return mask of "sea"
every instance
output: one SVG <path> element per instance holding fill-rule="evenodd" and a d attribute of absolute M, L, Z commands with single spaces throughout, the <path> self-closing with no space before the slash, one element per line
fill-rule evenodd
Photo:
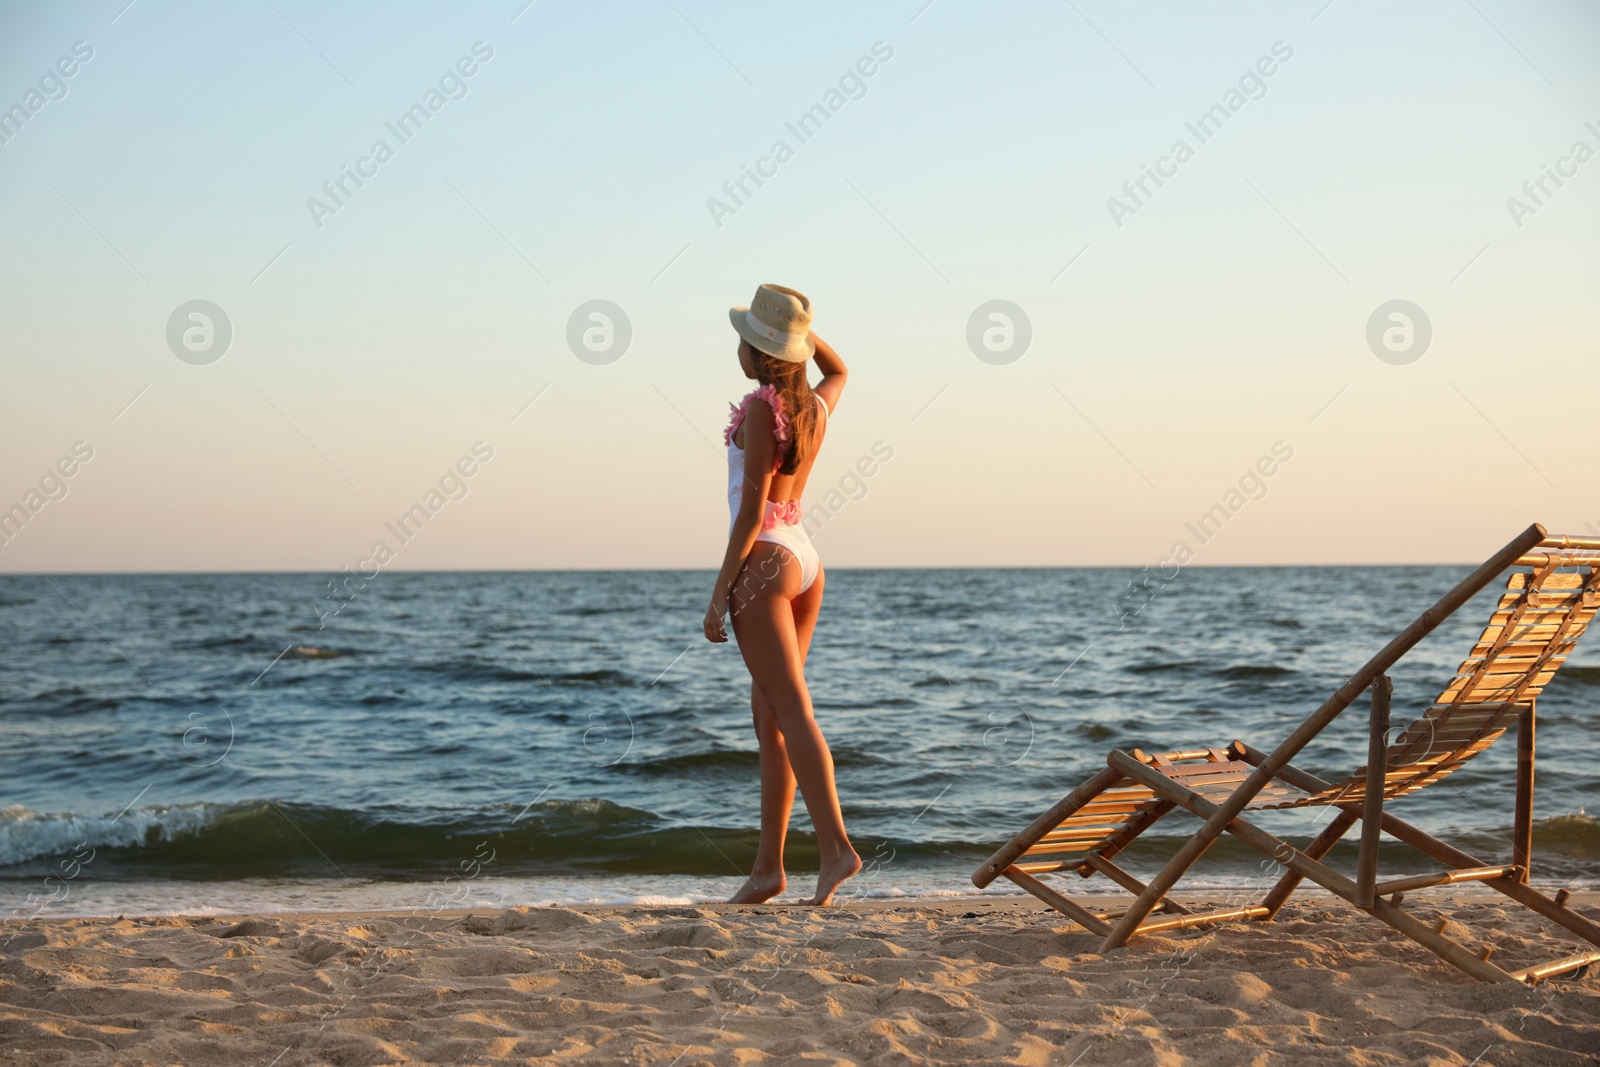
<path fill-rule="evenodd" d="M 739 886 L 757 849 L 758 767 L 746 672 L 735 644 L 709 645 L 699 630 L 713 575 L 708 571 L 383 573 L 362 585 L 322 573 L 4 576 L 0 584 L 0 917 L 397 910 L 591 903 L 682 905 L 724 899 Z M 1111 749 L 1160 751 L 1225 745 L 1235 737 L 1270 750 L 1361 664 L 1467 571 L 1466 567 L 1188 568 L 1168 582 L 1128 569 L 831 569 L 807 672 L 817 717 L 832 747 L 846 823 L 866 864 L 845 899 L 967 897 L 972 872 L 996 847 L 1103 765 Z M 1587 638 L 1540 699 L 1534 882 L 1583 888 L 1600 882 L 1600 825 L 1586 810 L 1600 791 L 1600 633 Z M 1510 735 L 1439 785 L 1395 802 L 1392 810 L 1493 863 L 1509 858 L 1514 742 Z M 1394 671 L 1396 724 L 1420 712 L 1449 678 L 1488 617 L 1491 589 L 1447 621 Z M 1365 763 L 1366 709 L 1360 700 L 1295 761 L 1329 779 Z M 1249 892 L 1277 874 L 1270 861 L 1225 836 L 1194 871 L 1194 886 Z M 1135 873 L 1151 872 L 1198 824 L 1178 811 L 1122 856 Z M 797 803 L 788 856 L 791 900 L 810 895 L 817 855 L 803 806 Z M 1266 827 L 1300 841 L 1316 832 L 1327 810 L 1263 814 Z M 1385 876 L 1429 869 L 1416 853 L 1390 841 L 1381 860 Z M 1331 861 L 1354 868 L 1349 843 Z"/>

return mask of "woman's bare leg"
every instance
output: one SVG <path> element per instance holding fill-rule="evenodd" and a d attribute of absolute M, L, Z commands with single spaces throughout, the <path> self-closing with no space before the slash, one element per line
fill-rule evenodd
<path fill-rule="evenodd" d="M 838 885 L 859 871 L 862 862 L 849 843 L 837 797 L 831 753 L 815 720 L 804 674 L 793 600 L 799 597 L 799 565 L 783 548 L 759 541 L 747 562 L 747 569 L 773 578 L 736 582 L 730 611 L 741 654 L 784 739 L 789 762 L 817 834 L 821 862 L 816 894 L 807 903 L 819 905 L 829 904 Z M 772 567 L 773 553 L 782 562 Z"/>
<path fill-rule="evenodd" d="M 796 786 L 782 732 L 759 688 L 752 681 L 751 694 L 753 723 L 760 749 L 761 817 L 758 853 L 749 879 L 730 899 L 729 903 L 760 903 L 780 894 L 786 887 L 783 854 Z M 821 573 L 810 588 L 790 602 L 802 666 L 806 658 L 820 608 L 824 582 Z"/>
<path fill-rule="evenodd" d="M 751 691 L 752 715 L 760 752 L 760 835 L 757 856 L 749 878 L 730 899 L 729 903 L 760 903 L 780 894 L 786 887 L 783 853 L 796 787 L 782 733 L 758 688 L 752 683 Z"/>

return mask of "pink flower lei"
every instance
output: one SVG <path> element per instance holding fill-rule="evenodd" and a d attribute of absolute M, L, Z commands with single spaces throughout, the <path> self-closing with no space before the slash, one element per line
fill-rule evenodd
<path fill-rule="evenodd" d="M 781 460 L 790 440 L 790 427 L 781 396 L 771 384 L 760 386 L 744 396 L 738 404 L 730 404 L 730 419 L 725 431 L 725 445 L 731 446 L 734 433 L 743 420 L 750 404 L 757 399 L 764 400 L 772 410 L 774 417 L 774 434 L 777 446 L 774 462 L 774 469 L 781 465 Z"/>

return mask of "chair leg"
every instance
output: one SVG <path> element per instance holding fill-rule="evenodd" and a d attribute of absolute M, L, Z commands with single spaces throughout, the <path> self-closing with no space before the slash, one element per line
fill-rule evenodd
<path fill-rule="evenodd" d="M 1097 853 L 1089 853 L 1085 858 L 1085 865 L 1107 877 L 1137 897 L 1146 889 L 1147 885 L 1110 860 Z M 1161 903 L 1160 909 L 1178 915 L 1189 914 L 1189 909 L 1178 902 L 1168 898 Z"/>
<path fill-rule="evenodd" d="M 1600 926 L 1527 885 L 1512 879 L 1494 879 L 1483 883 L 1590 942 L 1600 947 Z M 1489 866 L 1484 860 L 1472 856 L 1385 811 L 1381 820 L 1381 829 L 1393 837 L 1450 867 L 1465 868 Z M 1330 784 L 1305 771 L 1286 764 L 1281 772 L 1285 781 L 1309 792 L 1318 792 L 1331 788 Z M 1240 747 L 1243 758 L 1258 765 L 1266 755 L 1235 741 Z M 1339 805 L 1342 810 L 1360 813 L 1360 804 Z"/>
<path fill-rule="evenodd" d="M 1096 915 L 1039 880 L 1013 866 L 1007 866 L 1002 875 L 1047 904 L 1071 918 L 1092 932 L 1104 936 L 1110 932 L 1110 926 Z"/>
<path fill-rule="evenodd" d="M 1531 862 L 1535 756 L 1535 720 L 1534 707 L 1531 703 L 1520 712 L 1517 728 L 1515 803 L 1512 862 L 1522 868 L 1519 882 L 1528 883 Z"/>
<path fill-rule="evenodd" d="M 1494 889 L 1595 945 L 1600 947 L 1600 926 L 1520 881 L 1508 878 L 1486 880 L 1481 885 Z M 1486 866 L 1484 862 L 1389 814 L 1384 814 L 1382 829 L 1393 837 L 1435 859 L 1455 868 Z"/>
<path fill-rule="evenodd" d="M 1394 682 L 1381 673 L 1372 683 L 1372 701 L 1369 728 L 1369 748 L 1357 873 L 1357 906 L 1370 909 L 1374 902 L 1386 778 L 1387 742 L 1390 714 L 1390 698 Z"/>
<path fill-rule="evenodd" d="M 1341 840 L 1358 819 L 1351 811 L 1340 809 L 1332 820 L 1303 851 L 1311 859 L 1320 860 Z M 1278 881 L 1272 888 L 1261 903 L 1269 910 L 1263 921 L 1270 921 L 1288 900 L 1303 879 L 1303 875 L 1291 868 L 1286 868 Z"/>
<path fill-rule="evenodd" d="M 1511 982 L 1519 980 L 1514 975 L 1470 952 L 1407 913 L 1403 909 L 1380 898 L 1366 911 L 1455 966 L 1479 980 L 1493 982 Z M 1351 882 L 1351 894 L 1340 894 L 1353 903 L 1355 884 Z"/>
<path fill-rule="evenodd" d="M 1370 914 L 1473 977 L 1490 982 L 1537 981 L 1551 973 L 1576 966 L 1599 954 L 1586 954 L 1510 973 L 1444 936 L 1390 901 L 1379 898 L 1365 908 L 1358 903 L 1358 883 L 1237 815 L 1221 827 L 1304 878 L 1308 878 Z M 1202 830 L 1167 866 L 1107 937 L 1101 951 L 1124 945 L 1160 899 L 1155 888 L 1164 883 L 1168 889 L 1216 839 Z M 1514 877 L 1500 877 L 1482 882 L 1600 947 L 1600 926 L 1531 888 Z M 1218 819 L 1224 808 L 1117 751 L 1107 761 L 1132 779 L 1148 784 L 1152 790 L 1209 824 Z M 1386 812 L 1378 821 L 1382 831 L 1438 860 L 1456 868 L 1481 867 L 1486 864 Z M 1352 821 L 1360 817 L 1361 806 L 1350 803 L 1339 810 Z M 1332 836 L 1329 825 L 1317 840 Z M 1250 910 L 1267 914 L 1265 906 Z"/>
<path fill-rule="evenodd" d="M 1387 901 L 1379 898 L 1371 908 L 1363 909 L 1470 975 L 1484 981 L 1501 982 L 1517 981 L 1513 975 L 1475 955 Z M 1282 840 L 1237 816 L 1225 826 L 1225 831 L 1251 845 L 1275 861 L 1293 869 L 1354 905 L 1357 890 L 1355 882 L 1319 861 L 1312 859 Z M 1210 820 L 1222 808 L 1133 760 L 1115 760 L 1115 764 L 1131 777 L 1144 781 L 1198 818 Z"/>
<path fill-rule="evenodd" d="M 1137 898 L 1106 937 L 1100 948 L 1102 953 L 1124 945 L 1137 931 L 1139 927 L 1167 896 L 1170 891 L 1194 863 L 1198 861 L 1221 834 L 1222 827 L 1213 832 L 1209 826 L 1202 826 L 1196 833 L 1168 862 Z M 1155 773 L 1165 781 L 1165 777 Z"/>

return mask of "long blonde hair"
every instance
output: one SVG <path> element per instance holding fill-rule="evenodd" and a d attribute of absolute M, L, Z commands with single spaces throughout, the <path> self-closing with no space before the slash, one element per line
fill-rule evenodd
<path fill-rule="evenodd" d="M 754 367 L 759 381 L 773 386 L 781 398 L 789 425 L 790 439 L 778 466 L 780 473 L 794 474 L 814 448 L 817 419 L 816 401 L 807 376 L 807 361 L 793 362 L 777 359 L 752 347 Z"/>

